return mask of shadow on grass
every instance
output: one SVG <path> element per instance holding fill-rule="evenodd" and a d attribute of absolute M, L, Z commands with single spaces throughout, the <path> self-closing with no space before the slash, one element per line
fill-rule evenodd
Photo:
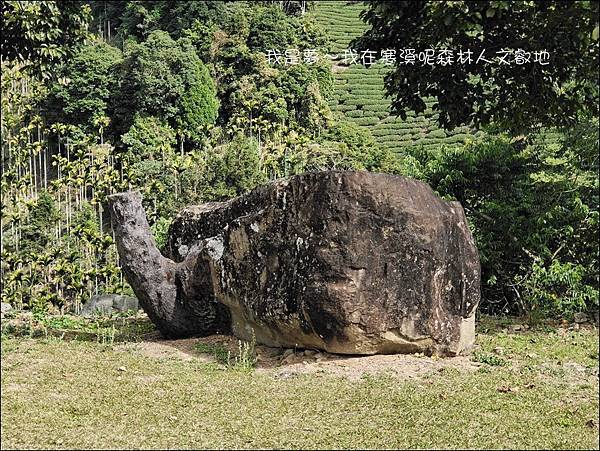
<path fill-rule="evenodd" d="M 28 312 L 24 312 L 2 319 L 2 336 L 37 338 L 57 338 L 66 340 L 92 341 L 107 344 L 111 344 L 119 342 L 140 341 L 155 335 L 155 327 L 145 314 L 139 314 L 135 312 L 105 317 L 87 318 L 71 315 L 48 316 L 41 318 L 36 318 Z"/>

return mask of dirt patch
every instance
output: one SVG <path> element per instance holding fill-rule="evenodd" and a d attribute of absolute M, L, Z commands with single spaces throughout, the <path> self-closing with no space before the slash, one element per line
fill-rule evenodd
<path fill-rule="evenodd" d="M 329 354 L 323 358 L 315 360 L 303 360 L 297 363 L 289 364 L 279 368 L 274 373 L 274 377 L 285 378 L 301 374 L 326 374 L 343 377 L 353 380 L 359 379 L 364 377 L 384 374 L 404 380 L 420 378 L 449 369 L 465 372 L 474 372 L 480 365 L 474 362 L 470 361 L 468 357 L 459 357 L 438 359 L 419 355 L 381 355 L 352 357 Z"/>
<path fill-rule="evenodd" d="M 386 374 L 401 379 L 421 378 L 434 373 L 451 369 L 463 372 L 473 372 L 482 365 L 471 361 L 469 357 L 439 358 L 420 355 L 393 355 L 351 356 L 331 354 L 315 350 L 298 350 L 268 347 L 257 344 L 256 349 L 257 362 L 256 366 L 257 372 L 270 375 L 276 378 L 286 378 L 306 374 L 323 375 L 327 374 L 355 380 L 368 375 Z M 236 356 L 239 351 L 239 343 L 236 337 L 224 335 L 213 335 L 208 337 L 176 340 L 162 340 L 154 336 L 148 341 L 120 345 L 116 348 L 140 353 L 151 358 L 171 358 L 187 361 L 196 360 L 202 362 L 222 364 L 216 354 Z"/>
<path fill-rule="evenodd" d="M 332 72 L 335 73 L 339 73 L 345 71 L 348 67 L 348 66 L 337 63 L 334 63 L 332 66 Z"/>
<path fill-rule="evenodd" d="M 23 384 L 13 383 L 9 383 L 1 389 L 4 391 L 5 390 L 8 392 L 21 392 L 26 391 L 27 387 Z"/>
<path fill-rule="evenodd" d="M 142 384 L 149 385 L 160 381 L 164 379 L 162 375 L 136 375 L 135 378 L 136 381 Z"/>
<path fill-rule="evenodd" d="M 572 387 L 573 389 L 582 384 L 593 384 L 598 382 L 599 370 L 598 366 L 592 367 L 587 367 L 574 362 L 566 362 L 562 363 L 554 362 L 544 362 L 536 366 L 541 379 L 549 381 L 558 377 L 563 383 Z"/>
<path fill-rule="evenodd" d="M 127 343 L 115 346 L 115 350 L 133 351 L 149 357 L 161 359 L 174 359 L 186 361 L 190 361 L 195 359 L 206 362 L 212 361 L 212 359 L 199 353 L 194 350 L 195 344 L 199 341 L 196 339 L 183 339 L 181 340 L 145 341 L 134 343 Z"/>

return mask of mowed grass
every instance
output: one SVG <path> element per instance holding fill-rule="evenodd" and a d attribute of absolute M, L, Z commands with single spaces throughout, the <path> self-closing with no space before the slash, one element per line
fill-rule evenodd
<path fill-rule="evenodd" d="M 413 380 L 400 380 L 389 375 L 367 376 L 359 380 L 349 380 L 326 374 L 298 375 L 281 379 L 275 372 L 234 370 L 195 359 L 188 361 L 148 357 L 125 348 L 91 341 L 2 337 L 2 448 L 392 448 L 598 448 L 598 331 L 540 330 L 516 334 L 507 333 L 496 323 L 481 324 L 476 359 L 486 361 L 475 373 L 448 369 Z"/>

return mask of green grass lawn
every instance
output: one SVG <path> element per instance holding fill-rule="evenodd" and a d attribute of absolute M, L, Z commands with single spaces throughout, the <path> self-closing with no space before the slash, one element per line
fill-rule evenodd
<path fill-rule="evenodd" d="M 2 333 L 2 448 L 418 448 L 598 448 L 598 335 L 596 330 L 572 331 L 547 327 L 521 333 L 506 332 L 501 322 L 487 319 L 479 324 L 478 346 L 472 358 L 480 365 L 474 372 L 442 367 L 415 379 L 400 379 L 389 374 L 365 375 L 356 381 L 324 373 L 298 374 L 282 379 L 276 371 L 243 371 L 199 358 L 182 359 L 150 357 L 106 338 L 63 339 L 47 334 L 35 339 Z M 149 328 L 140 327 L 137 339 L 128 333 L 122 338 L 144 340 Z M 74 327 L 69 321 L 58 321 L 56 325 Z M 435 364 L 435 359 L 423 357 L 424 361 Z"/>

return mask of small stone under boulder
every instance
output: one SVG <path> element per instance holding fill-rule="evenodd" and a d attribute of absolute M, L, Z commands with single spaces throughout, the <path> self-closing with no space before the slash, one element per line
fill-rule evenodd
<path fill-rule="evenodd" d="M 308 173 L 268 184 L 227 202 L 206 204 L 185 209 L 175 219 L 170 229 L 164 256 L 159 253 L 151 237 L 139 194 L 130 192 L 111 196 L 109 200 L 123 269 L 142 306 L 164 334 L 170 336 L 204 335 L 232 330 L 236 336 L 271 346 L 319 349 L 334 353 L 361 354 L 420 352 L 455 355 L 470 349 L 474 341 L 474 317 L 480 294 L 480 268 L 478 254 L 460 203 L 441 200 L 425 183 L 402 177 L 364 172 L 326 171 Z"/>
<path fill-rule="evenodd" d="M 130 311 L 137 311 L 139 308 L 138 301 L 135 297 L 116 294 L 93 295 L 87 303 L 83 307 L 80 313 L 81 316 L 87 317 L 98 316 Z"/>

